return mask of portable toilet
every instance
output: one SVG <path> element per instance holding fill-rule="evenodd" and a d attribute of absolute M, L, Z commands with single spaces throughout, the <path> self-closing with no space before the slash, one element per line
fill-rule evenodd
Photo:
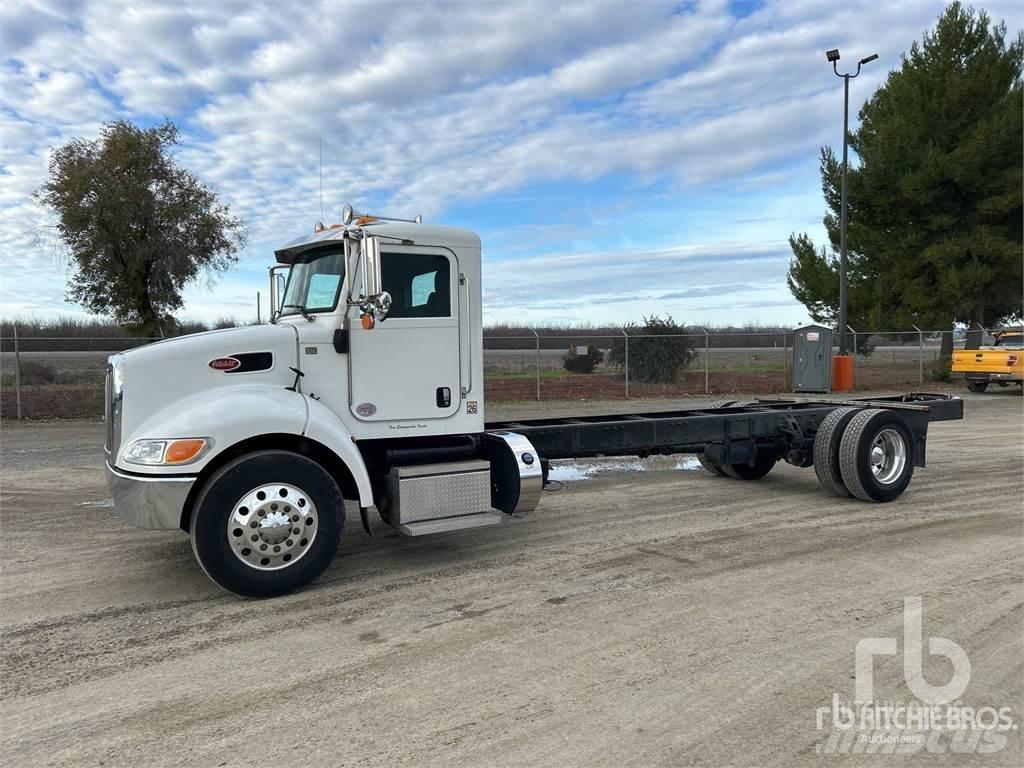
<path fill-rule="evenodd" d="M 793 392 L 804 392 L 828 393 L 831 389 L 832 354 L 832 329 L 818 325 L 808 325 L 794 330 L 793 371 Z"/>

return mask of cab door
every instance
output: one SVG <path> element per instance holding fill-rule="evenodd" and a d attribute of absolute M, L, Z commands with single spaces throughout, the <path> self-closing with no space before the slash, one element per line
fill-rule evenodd
<path fill-rule="evenodd" d="M 458 261 L 449 249 L 414 246 L 396 246 L 382 243 L 380 256 L 381 288 L 390 294 L 392 301 L 388 316 L 369 331 L 361 328 L 357 308 L 350 317 L 350 410 L 357 419 L 370 422 L 442 419 L 454 415 L 459 409 L 461 380 Z"/>

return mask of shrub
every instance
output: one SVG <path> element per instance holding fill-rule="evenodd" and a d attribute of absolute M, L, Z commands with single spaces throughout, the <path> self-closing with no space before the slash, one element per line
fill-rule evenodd
<path fill-rule="evenodd" d="M 670 315 L 662 319 L 656 315 L 644 318 L 644 325 L 630 324 L 626 328 L 629 338 L 629 375 L 631 380 L 646 383 L 672 383 L 696 356 L 692 338 L 684 336 L 685 328 L 675 322 Z M 626 338 L 614 340 L 608 356 L 608 363 L 623 369 L 626 363 Z"/>
<path fill-rule="evenodd" d="M 946 356 L 935 361 L 932 365 L 929 375 L 930 380 L 936 382 L 949 382 L 951 379 L 951 367 L 952 363 L 951 359 Z"/>
<path fill-rule="evenodd" d="M 563 368 L 570 373 L 577 373 L 588 374 L 593 373 L 597 366 L 603 362 L 604 354 L 600 348 L 593 344 L 586 346 L 586 354 L 578 354 L 576 345 L 571 346 L 568 352 L 563 358 Z"/>

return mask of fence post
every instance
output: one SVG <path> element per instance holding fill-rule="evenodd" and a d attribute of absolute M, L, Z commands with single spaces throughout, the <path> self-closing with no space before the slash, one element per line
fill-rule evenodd
<path fill-rule="evenodd" d="M 622 332 L 625 338 L 624 345 L 624 361 L 625 383 L 625 398 L 629 399 L 629 337 L 625 328 L 622 328 Z"/>
<path fill-rule="evenodd" d="M 783 391 L 787 391 L 790 389 L 789 378 L 788 353 L 788 333 L 783 333 L 784 343 L 784 378 Z"/>
<path fill-rule="evenodd" d="M 856 367 L 857 345 L 857 333 L 848 323 L 847 328 L 851 333 L 853 342 L 851 361 L 851 372 L 853 375 L 853 381 L 854 389 L 856 386 L 855 382 L 856 380 Z"/>
<path fill-rule="evenodd" d="M 709 335 L 706 328 L 701 328 L 705 336 L 705 358 L 704 362 L 705 386 L 705 395 L 709 394 Z"/>
<path fill-rule="evenodd" d="M 18 420 L 22 419 L 21 379 L 21 372 L 19 346 L 16 323 L 12 323 L 15 363 L 15 381 L 16 403 L 16 416 Z"/>
<path fill-rule="evenodd" d="M 915 325 L 911 325 L 919 333 L 919 383 L 923 383 L 923 374 L 924 352 L 924 342 L 923 331 Z"/>
<path fill-rule="evenodd" d="M 535 336 L 536 352 L 535 362 L 536 382 L 536 400 L 541 401 L 541 373 L 540 346 L 539 335 L 535 329 L 532 329 Z"/>

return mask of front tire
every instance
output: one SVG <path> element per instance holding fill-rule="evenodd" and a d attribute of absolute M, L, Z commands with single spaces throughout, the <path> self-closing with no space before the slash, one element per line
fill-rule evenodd
<path fill-rule="evenodd" d="M 904 419 L 896 413 L 882 409 L 865 409 L 856 414 L 844 430 L 840 446 L 840 466 L 843 483 L 853 496 L 864 501 L 881 502 L 892 501 L 903 493 L 912 478 L 914 467 L 914 441 Z"/>
<path fill-rule="evenodd" d="M 338 550 L 344 519 L 344 502 L 337 484 L 319 464 L 305 457 L 286 451 L 262 451 L 241 457 L 227 464 L 211 476 L 198 495 L 193 511 L 190 529 L 193 552 L 204 572 L 222 588 L 240 596 L 258 598 L 278 596 L 299 590 L 320 576 L 333 560 Z"/>

